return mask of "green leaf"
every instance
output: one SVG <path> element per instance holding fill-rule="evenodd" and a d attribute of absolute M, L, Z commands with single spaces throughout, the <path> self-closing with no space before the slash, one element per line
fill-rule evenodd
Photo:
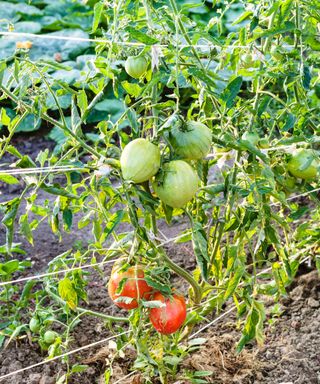
<path fill-rule="evenodd" d="M 201 274 L 204 280 L 208 280 L 208 264 L 210 260 L 208 253 L 208 245 L 207 241 L 206 234 L 201 224 L 195 221 L 192 234 L 192 242 L 194 251 Z"/>
<path fill-rule="evenodd" d="M 10 253 L 11 251 L 12 244 L 15 219 L 21 202 L 20 198 L 16 198 L 7 203 L 6 212 L 1 222 L 4 224 L 7 230 L 6 233 L 6 242 L 7 252 Z"/>
<path fill-rule="evenodd" d="M 62 188 L 57 184 L 50 186 L 43 183 L 40 186 L 40 188 L 44 190 L 46 192 L 55 195 L 67 197 L 72 198 L 78 198 L 78 196 L 67 191 L 66 189 Z"/>
<path fill-rule="evenodd" d="M 105 2 L 99 2 L 94 5 L 94 15 L 92 27 L 91 33 L 94 33 L 97 29 L 99 25 L 104 9 L 105 4 L 103 3 Z"/>
<path fill-rule="evenodd" d="M 244 346 L 252 339 L 256 338 L 259 344 L 261 344 L 263 340 L 263 336 L 262 332 L 263 326 L 263 322 L 265 318 L 265 312 L 264 308 L 262 304 L 256 301 L 254 301 L 251 306 L 250 310 L 247 316 L 245 324 L 242 332 L 242 336 L 237 346 L 237 352 L 241 352 Z"/>
<path fill-rule="evenodd" d="M 32 233 L 29 222 L 28 218 L 28 214 L 24 214 L 22 215 L 21 215 L 19 220 L 21 233 L 24 235 L 29 242 L 29 243 L 33 245 L 33 238 Z"/>
<path fill-rule="evenodd" d="M 201 70 L 197 68 L 189 68 L 188 71 L 190 74 L 191 75 L 196 77 L 201 80 L 206 84 L 214 88 L 216 87 L 216 85 L 212 78 L 210 77 L 205 73 Z"/>
<path fill-rule="evenodd" d="M 142 91 L 142 88 L 136 83 L 129 83 L 128 81 L 124 81 L 121 83 L 123 87 L 129 95 L 135 97 L 135 98 L 139 97 Z"/>
<path fill-rule="evenodd" d="M 143 43 L 147 45 L 152 45 L 158 42 L 158 40 L 144 33 L 143 32 L 132 27 L 129 26 L 125 28 L 125 29 L 129 34 L 130 39 L 133 39 Z"/>
<path fill-rule="evenodd" d="M 104 233 L 108 236 L 113 232 L 117 225 L 121 222 L 123 218 L 125 213 L 124 210 L 119 210 L 110 217 L 112 218 L 109 219 L 107 224 L 104 230 Z"/>
<path fill-rule="evenodd" d="M 310 70 L 308 66 L 304 65 L 302 69 L 302 84 L 305 89 L 308 90 L 310 89 L 311 78 L 311 74 Z"/>
<path fill-rule="evenodd" d="M 223 301 L 225 301 L 233 294 L 236 289 L 238 285 L 240 280 L 242 277 L 244 273 L 245 269 L 243 266 L 237 266 L 234 275 L 231 277 L 229 277 L 228 285 L 226 291 L 224 295 Z"/>
<path fill-rule="evenodd" d="M 15 272 L 19 269 L 19 261 L 17 260 L 11 260 L 7 262 L 0 264 L 0 275 L 5 276 L 10 275 Z"/>
<path fill-rule="evenodd" d="M 0 173 L 0 181 L 4 182 L 8 184 L 17 184 L 19 183 L 18 179 L 17 179 L 13 176 L 9 174 Z"/>
<path fill-rule="evenodd" d="M 72 282 L 69 278 L 68 279 L 67 277 L 62 280 L 59 283 L 58 287 L 58 291 L 60 296 L 67 304 L 71 309 L 75 309 L 77 306 L 78 298 Z"/>
<path fill-rule="evenodd" d="M 145 279 L 148 285 L 156 290 L 161 292 L 164 294 L 170 295 L 171 293 L 171 288 L 167 286 L 167 285 L 160 282 L 160 281 L 153 278 L 149 275 L 145 275 Z"/>
<path fill-rule="evenodd" d="M 238 76 L 229 83 L 223 92 L 221 96 L 221 98 L 224 102 L 227 108 L 231 108 L 234 104 L 235 99 L 239 92 L 241 88 L 242 82 L 243 80 L 241 76 Z"/>
<path fill-rule="evenodd" d="M 70 229 L 72 225 L 73 219 L 73 215 L 72 211 L 68 208 L 67 208 L 63 210 L 63 221 L 65 225 L 67 230 L 71 230 Z"/>
<path fill-rule="evenodd" d="M 257 32 L 259 33 L 255 34 L 254 38 L 249 40 L 254 40 L 277 35 L 282 35 L 288 32 L 294 31 L 295 29 L 295 25 L 293 22 L 287 21 L 283 24 L 285 25 L 277 26 L 273 27 L 266 30 L 262 32 Z"/>
<path fill-rule="evenodd" d="M 81 90 L 77 95 L 77 103 L 80 109 L 81 117 L 83 117 L 86 112 L 86 111 L 88 107 L 88 101 L 86 92 L 83 90 Z"/>
<path fill-rule="evenodd" d="M 10 117 L 7 114 L 7 112 L 5 108 L 1 108 L 0 119 L 0 125 L 9 126 L 9 125 L 11 121 Z"/>

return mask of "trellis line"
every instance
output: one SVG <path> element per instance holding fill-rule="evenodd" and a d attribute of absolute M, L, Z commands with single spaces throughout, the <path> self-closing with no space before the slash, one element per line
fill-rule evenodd
<path fill-rule="evenodd" d="M 113 263 L 117 261 L 117 259 L 113 259 L 115 260 L 110 260 L 99 262 L 100 263 L 89 264 L 77 267 L 70 268 L 53 272 L 50 272 L 22 278 L 5 282 L 0 283 L 0 287 L 17 283 L 34 280 L 41 280 L 41 279 L 46 277 L 53 276 L 61 274 L 65 274 L 72 271 L 80 270 L 90 268 L 98 267 L 106 264 Z"/>
<path fill-rule="evenodd" d="M 150 45 L 140 42 L 133 42 L 113 41 L 105 39 L 97 38 L 98 39 L 67 36 L 50 35 L 42 34 L 41 35 L 29 33 L 22 32 L 18 32 L 0 31 L 0 35 L 5 36 L 26 37 L 30 38 L 60 40 L 67 41 L 84 42 L 101 43 L 105 44 L 114 45 L 138 47 L 145 47 Z M 224 48 L 223 45 L 209 43 L 207 44 L 194 44 L 196 45 L 188 44 L 178 44 L 178 47 L 183 48 L 216 48 L 220 49 Z M 226 49 L 250 49 L 255 46 L 254 45 L 229 45 Z M 153 45 L 162 48 L 168 48 L 172 46 L 177 46 L 174 44 L 155 44 Z M 296 46 L 287 44 L 282 46 L 284 48 L 293 48 Z"/>
<path fill-rule="evenodd" d="M 237 307 L 238 306 L 234 305 L 226 312 L 225 312 L 213 320 L 209 323 L 204 326 L 197 331 L 190 335 L 188 339 L 189 340 L 193 338 L 211 326 L 218 322 L 223 318 L 235 310 Z M 308 260 L 310 256 L 309 256 L 305 258 L 299 263 L 301 264 L 307 260 Z M 266 272 L 265 270 L 263 271 L 262 271 L 257 275 L 261 274 L 260 275 Z M 244 302 L 242 301 L 237 305 L 240 305 Z M 267 268 L 270 269 L 272 268 Z"/>
<path fill-rule="evenodd" d="M 34 280 L 53 275 L 58 274 L 68 273 L 69 271 L 83 269 L 101 265 L 113 262 L 115 262 L 115 260 L 106 261 L 94 264 L 90 264 L 69 269 L 37 275 L 32 276 L 0 283 L 0 287 L 3 286 L 24 281 Z M 156 246 L 158 248 L 176 241 L 192 233 L 192 229 L 190 231 L 166 240 L 162 242 Z M 291 200 L 306 196 L 310 194 L 315 192 L 320 191 L 320 187 L 315 189 L 314 189 L 307 192 L 299 195 L 293 196 L 286 200 Z M 279 202 L 270 204 L 270 206 L 276 206 L 282 204 Z M 207 224 L 203 229 L 209 228 Z"/>

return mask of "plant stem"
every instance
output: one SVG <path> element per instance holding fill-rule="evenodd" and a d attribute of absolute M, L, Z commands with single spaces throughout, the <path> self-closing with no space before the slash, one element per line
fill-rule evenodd
<path fill-rule="evenodd" d="M 185 280 L 192 286 L 194 293 L 194 300 L 197 305 L 201 302 L 202 294 L 202 290 L 200 286 L 195 280 L 192 276 L 192 275 L 178 265 L 173 262 L 162 248 L 162 247 L 157 246 L 159 247 L 157 247 L 160 253 L 162 258 L 165 262 L 174 272 L 180 276 Z"/>
<path fill-rule="evenodd" d="M 75 311 L 84 314 L 86 314 L 98 317 L 108 321 L 121 322 L 129 322 L 128 318 L 119 317 L 103 314 L 103 313 L 90 310 L 81 307 L 77 307 L 76 306 Z M 57 302 L 61 305 L 65 306 L 67 303 L 57 295 L 53 292 L 51 290 L 48 285 L 45 285 L 45 290 L 48 294 L 51 297 Z"/>
<path fill-rule="evenodd" d="M 45 113 L 40 111 L 41 118 L 58 127 L 65 131 L 80 144 L 84 148 L 90 153 L 98 159 L 104 156 L 100 154 L 74 133 L 70 128 L 51 117 Z M 23 106 L 29 113 L 33 113 L 32 107 L 26 103 L 16 97 L 12 92 L 2 85 L 0 85 L 0 88 L 2 91 L 4 93 L 18 105 Z M 117 168 L 119 167 L 119 161 L 115 159 L 109 158 L 104 159 L 105 164 L 107 164 Z"/>
<path fill-rule="evenodd" d="M 190 46 L 191 50 L 199 64 L 204 73 L 207 74 L 207 71 L 202 62 L 200 56 L 199 56 L 197 51 L 193 45 L 191 40 L 185 28 L 185 27 L 180 18 L 179 11 L 176 3 L 175 0 L 169 0 L 172 9 L 178 23 L 180 29 L 185 39 Z M 221 116 L 221 110 L 219 105 L 215 97 L 212 96 L 212 98 L 216 108 L 220 114 Z M 207 86 L 210 88 L 208 85 Z"/>

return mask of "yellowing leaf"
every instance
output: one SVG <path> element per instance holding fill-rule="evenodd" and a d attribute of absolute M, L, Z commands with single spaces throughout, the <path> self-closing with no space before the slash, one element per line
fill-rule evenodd
<path fill-rule="evenodd" d="M 67 277 L 65 278 L 59 282 L 58 291 L 60 296 L 68 305 L 71 309 L 75 309 L 77 305 L 78 299 L 77 294 L 74 288 L 72 281 L 68 278 Z"/>

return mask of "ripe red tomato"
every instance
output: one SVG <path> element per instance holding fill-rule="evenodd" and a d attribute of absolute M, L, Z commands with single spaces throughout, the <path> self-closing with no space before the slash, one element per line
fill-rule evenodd
<path fill-rule="evenodd" d="M 147 299 L 150 297 L 150 293 L 152 289 L 147 283 L 144 278 L 144 269 L 140 266 L 136 266 L 130 267 L 125 271 L 121 271 L 118 265 L 113 268 L 110 279 L 108 285 L 108 291 L 111 298 L 118 307 L 129 310 L 133 309 L 138 307 L 138 299 Z M 126 303 L 121 301 L 114 301 L 121 297 L 134 299 L 130 303 Z M 117 290 L 122 281 L 124 281 L 121 292 L 117 293 Z"/>
<path fill-rule="evenodd" d="M 158 291 L 153 297 L 153 299 L 165 303 L 165 306 L 160 308 L 151 308 L 149 316 L 150 320 L 156 330 L 160 333 L 165 335 L 174 333 L 181 327 L 184 322 L 186 318 L 186 305 L 184 297 L 175 294 L 170 298 L 165 297 Z"/>

